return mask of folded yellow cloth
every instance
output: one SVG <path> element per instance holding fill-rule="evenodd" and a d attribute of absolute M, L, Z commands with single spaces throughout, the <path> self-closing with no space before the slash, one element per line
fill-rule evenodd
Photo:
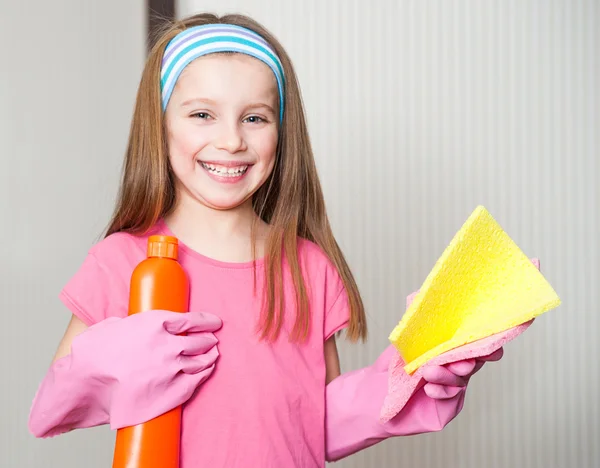
<path fill-rule="evenodd" d="M 440 257 L 402 318 L 389 337 L 406 363 L 405 370 L 410 375 L 427 361 L 449 350 L 522 324 L 559 305 L 561 300 L 544 277 L 483 206 L 479 206 L 473 212 Z"/>

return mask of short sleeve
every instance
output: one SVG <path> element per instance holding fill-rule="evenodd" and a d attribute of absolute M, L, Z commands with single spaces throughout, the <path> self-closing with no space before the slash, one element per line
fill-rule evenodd
<path fill-rule="evenodd" d="M 348 326 L 350 318 L 350 309 L 348 295 L 346 290 L 343 286 L 332 296 L 332 300 L 325 313 L 324 330 L 324 340 L 327 340 L 336 333 Z"/>
<path fill-rule="evenodd" d="M 121 275 L 111 272 L 110 268 L 100 262 L 93 252 L 89 252 L 80 268 L 60 292 L 59 297 L 71 312 L 89 326 L 101 321 L 111 316 L 123 317 L 127 315 L 127 309 L 128 299 L 126 286 L 123 282 Z"/>

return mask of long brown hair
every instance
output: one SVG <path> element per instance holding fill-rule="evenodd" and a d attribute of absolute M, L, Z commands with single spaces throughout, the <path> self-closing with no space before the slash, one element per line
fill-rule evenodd
<path fill-rule="evenodd" d="M 301 237 L 317 244 L 335 266 L 341 277 L 349 298 L 350 320 L 346 335 L 352 341 L 366 339 L 367 329 L 363 303 L 356 282 L 331 230 L 306 124 L 301 96 L 295 72 L 289 57 L 279 42 L 263 27 L 255 21 L 243 15 L 229 15 L 221 17 L 210 14 L 200 14 L 169 24 L 158 36 L 148 56 L 139 86 L 130 132 L 117 204 L 105 236 L 121 231 L 137 234 L 144 233 L 174 208 L 176 196 L 174 177 L 169 167 L 167 143 L 161 103 L 160 72 L 163 53 L 170 40 L 183 30 L 197 25 L 223 23 L 241 26 L 254 31 L 264 38 L 276 52 L 282 62 L 285 78 L 285 109 L 277 151 L 276 164 L 270 177 L 254 195 L 253 206 L 258 216 L 271 226 L 265 253 L 265 307 L 261 329 L 261 338 L 273 340 L 279 335 L 283 322 L 284 303 L 282 277 L 282 265 L 284 256 L 289 264 L 295 288 L 297 312 L 291 339 L 302 340 L 307 336 L 310 324 L 310 314 L 307 293 L 297 254 L 297 238 Z"/>

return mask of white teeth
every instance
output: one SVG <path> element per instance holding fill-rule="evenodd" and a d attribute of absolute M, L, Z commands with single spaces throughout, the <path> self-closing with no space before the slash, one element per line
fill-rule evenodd
<path fill-rule="evenodd" d="M 248 167 L 248 165 L 239 166 L 230 168 L 218 165 L 203 163 L 205 162 L 201 162 L 201 164 L 204 168 L 217 175 L 225 177 L 230 177 L 237 176 L 241 175 L 245 173 Z"/>

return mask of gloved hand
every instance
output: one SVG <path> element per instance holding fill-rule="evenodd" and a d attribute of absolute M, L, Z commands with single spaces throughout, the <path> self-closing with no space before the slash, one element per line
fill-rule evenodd
<path fill-rule="evenodd" d="M 501 347 L 492 353 L 486 356 L 458 361 L 441 366 L 429 366 L 424 368 L 422 376 L 427 383 L 424 386 L 424 390 L 427 396 L 434 399 L 445 399 L 455 397 L 467 384 L 470 378 L 483 367 L 486 362 L 497 361 L 501 359 L 503 355 L 503 348 Z"/>
<path fill-rule="evenodd" d="M 70 354 L 58 360 L 50 367 L 35 396 L 30 412 L 29 429 L 37 437 L 50 437 L 75 429 L 110 423 L 112 429 L 135 425 L 157 417 L 187 401 L 199 385 L 207 379 L 213 371 L 218 354 L 214 332 L 222 326 L 221 320 L 214 315 L 196 312 L 183 313 L 155 310 L 120 318 L 109 318 L 90 327 L 73 339 Z"/>
<path fill-rule="evenodd" d="M 454 396 L 441 399 L 429 397 L 422 386 L 414 393 L 400 412 L 387 423 L 380 423 L 380 413 L 384 399 L 388 391 L 388 368 L 393 357 L 398 353 L 394 346 L 390 344 L 373 365 L 359 370 L 342 374 L 327 385 L 326 390 L 326 461 L 335 461 L 362 450 L 390 437 L 412 435 L 430 432 L 440 431 L 459 414 L 463 407 L 466 385 L 459 388 Z M 440 385 L 438 380 L 434 375 L 432 385 Z"/>
<path fill-rule="evenodd" d="M 332 381 L 326 388 L 326 461 L 335 461 L 369 447 L 389 437 L 413 435 L 441 430 L 457 416 L 463 408 L 466 389 L 470 378 L 488 361 L 497 361 L 503 356 L 503 347 L 498 348 L 489 355 L 452 362 L 441 366 L 428 366 L 423 369 L 423 383 L 418 385 L 400 411 L 389 421 L 381 423 L 380 413 L 389 391 L 389 371 L 392 360 L 401 360 L 394 346 L 390 344 L 373 365 L 353 372 L 345 373 Z M 413 293 L 407 299 L 407 308 L 417 294 Z M 413 383 L 408 379 L 406 385 Z M 412 393 L 413 387 L 407 387 Z"/>

